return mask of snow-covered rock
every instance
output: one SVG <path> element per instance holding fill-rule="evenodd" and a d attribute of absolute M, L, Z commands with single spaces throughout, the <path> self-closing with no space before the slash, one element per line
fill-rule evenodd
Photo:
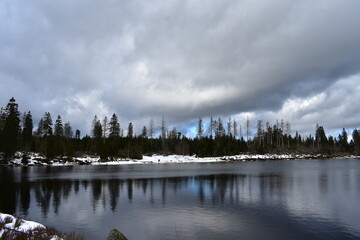
<path fill-rule="evenodd" d="M 46 231 L 46 227 L 43 225 L 39 223 L 32 221 L 25 220 L 19 219 L 13 216 L 8 214 L 0 213 L 0 239 L 4 239 L 7 237 L 12 236 L 10 237 L 15 237 L 16 240 L 16 235 L 18 234 L 22 235 L 23 234 L 28 234 L 29 239 L 40 237 L 42 237 L 42 239 L 47 239 L 62 240 L 62 238 L 60 238 L 56 235 L 53 235 L 49 236 L 49 235 Z"/>

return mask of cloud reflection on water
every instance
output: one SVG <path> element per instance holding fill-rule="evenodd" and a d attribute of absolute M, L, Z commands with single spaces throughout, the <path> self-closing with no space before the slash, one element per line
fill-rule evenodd
<path fill-rule="evenodd" d="M 1 186 L 0 211 L 35 219 L 41 222 L 93 236 L 103 237 L 109 227 L 120 227 L 131 238 L 141 239 L 145 236 L 152 238 L 166 237 L 174 240 L 175 228 L 181 229 L 182 237 L 197 239 L 211 236 L 223 239 L 225 233 L 234 236 L 242 236 L 248 239 L 260 239 L 265 232 L 270 238 L 285 237 L 295 239 L 309 238 L 319 231 L 325 236 L 346 236 L 350 239 L 355 236 L 360 236 L 360 213 L 358 209 L 358 201 L 360 193 L 359 163 L 354 160 L 345 160 L 341 162 L 335 161 L 312 161 L 272 163 L 271 168 L 266 167 L 270 163 L 262 162 L 244 165 L 233 173 L 192 176 L 153 178 L 82 178 L 50 178 L 53 170 L 45 169 L 35 174 L 26 168 L 18 169 L 1 169 Z M 64 175 L 76 169 L 62 169 Z M 215 168 L 222 165 L 201 165 Z M 103 172 L 108 168 L 102 168 Z"/>

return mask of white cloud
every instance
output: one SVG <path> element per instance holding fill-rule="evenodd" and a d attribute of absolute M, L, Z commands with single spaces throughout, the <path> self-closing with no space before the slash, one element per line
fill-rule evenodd
<path fill-rule="evenodd" d="M 260 117 L 290 119 L 294 127 L 304 132 L 317 122 L 332 128 L 359 126 L 359 113 L 352 101 L 356 98 L 357 80 L 345 80 L 360 72 L 360 30 L 358 26 L 360 2 L 355 0 L 315 1 L 304 0 L 295 2 L 276 0 L 271 2 L 261 1 L 206 1 L 186 2 L 177 0 L 148 2 L 140 0 L 120 2 L 114 1 L 89 2 L 85 0 L 53 2 L 41 1 L 25 3 L 21 1 L 5 0 L 0 3 L 0 99 L 3 106 L 11 96 L 15 96 L 23 110 L 32 110 L 38 119 L 46 111 L 62 115 L 79 128 L 83 128 L 84 119 L 80 120 L 78 112 L 84 117 L 106 114 L 116 112 L 123 121 L 145 123 L 145 119 L 166 117 L 171 124 L 190 122 L 200 116 L 225 116 L 251 112 Z"/>

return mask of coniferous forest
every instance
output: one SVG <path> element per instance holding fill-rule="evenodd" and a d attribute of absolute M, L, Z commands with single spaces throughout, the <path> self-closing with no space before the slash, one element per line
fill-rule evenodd
<path fill-rule="evenodd" d="M 203 119 L 199 118 L 197 126 L 197 135 L 193 138 L 186 137 L 175 128 L 168 129 L 164 117 L 158 125 L 151 118 L 148 125 L 142 127 L 141 133 L 137 135 L 131 122 L 124 128 L 120 126 L 118 117 L 115 113 L 109 118 L 99 119 L 96 115 L 92 120 L 91 135 L 81 136 L 81 131 L 73 129 L 70 122 L 64 122 L 60 116 L 53 117 L 50 112 L 45 112 L 35 127 L 32 115 L 30 111 L 21 114 L 15 99 L 11 98 L 5 107 L 1 108 L 0 119 L 0 151 L 4 162 L 12 158 L 17 151 L 42 153 L 49 159 L 61 156 L 71 158 L 86 154 L 99 156 L 104 161 L 114 158 L 126 158 L 141 159 L 143 155 L 160 154 L 196 155 L 200 157 L 234 155 L 244 152 L 257 153 L 286 153 L 327 154 L 331 155 L 344 154 L 360 154 L 360 130 L 354 129 L 350 141 L 346 130 L 337 136 L 327 136 L 324 127 L 315 123 L 315 131 L 313 135 L 301 136 L 298 132 L 292 133 L 290 123 L 282 120 L 271 123 L 260 120 L 256 121 L 256 128 L 251 128 L 249 119 L 244 127 L 231 118 L 224 120 L 220 118 L 210 117 L 208 126 L 204 126 Z"/>

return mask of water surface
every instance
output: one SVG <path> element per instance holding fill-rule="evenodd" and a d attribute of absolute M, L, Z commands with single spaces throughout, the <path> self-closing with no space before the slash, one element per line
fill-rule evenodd
<path fill-rule="evenodd" d="M 42 167 L 0 168 L 0 211 L 37 221 L 67 232 L 72 231 L 82 235 L 89 239 L 105 239 L 110 229 L 116 228 L 123 232 L 129 239 L 318 239 L 360 239 L 360 159 L 332 159 L 328 160 L 265 161 L 229 163 L 171 164 L 102 166 Z"/>

